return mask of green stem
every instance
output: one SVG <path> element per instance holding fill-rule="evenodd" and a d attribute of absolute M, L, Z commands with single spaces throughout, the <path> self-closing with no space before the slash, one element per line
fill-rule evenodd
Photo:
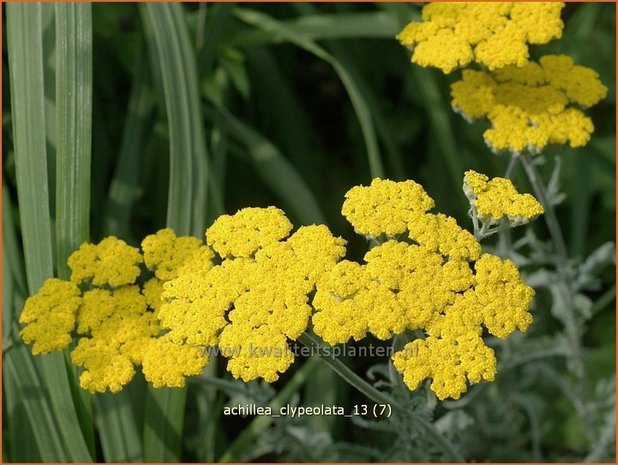
<path fill-rule="evenodd" d="M 378 404 L 389 404 L 405 415 L 411 414 L 405 406 L 384 393 L 378 390 L 357 375 L 339 360 L 328 355 L 329 351 L 325 350 L 319 350 L 318 353 L 327 364 L 348 383 L 359 391 Z M 425 431 L 442 451 L 448 456 L 451 461 L 458 462 L 463 462 L 464 458 L 452 446 L 437 430 L 433 424 L 420 417 L 416 417 L 415 420 Z M 327 348 L 318 337 L 312 334 L 305 332 L 298 339 L 298 341 L 309 348 L 316 347 L 324 349 Z"/>
<path fill-rule="evenodd" d="M 528 178 L 532 186 L 535 195 L 541 203 L 545 211 L 544 216 L 556 254 L 556 260 L 555 265 L 558 275 L 562 280 L 565 286 L 566 290 L 565 302 L 567 303 L 567 311 L 569 316 L 564 322 L 567 335 L 569 337 L 572 350 L 575 374 L 581 379 L 585 379 L 585 371 L 580 345 L 580 330 L 577 323 L 577 314 L 573 304 L 575 295 L 569 271 L 568 253 L 564 239 L 553 205 L 550 204 L 546 194 L 546 188 L 534 164 L 529 156 L 524 155 L 520 157 Z"/>
<path fill-rule="evenodd" d="M 566 263 L 568 259 L 568 253 L 562 232 L 553 207 L 549 202 L 546 193 L 545 186 L 534 164 L 528 156 L 523 155 L 518 158 L 520 158 L 533 189 L 536 196 L 543 206 L 545 211 L 544 217 L 555 247 L 559 261 L 557 264 L 560 272 L 566 272 Z"/>

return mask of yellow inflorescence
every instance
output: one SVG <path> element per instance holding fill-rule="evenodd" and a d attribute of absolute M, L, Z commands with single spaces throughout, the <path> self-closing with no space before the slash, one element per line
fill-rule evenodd
<path fill-rule="evenodd" d="M 259 249 L 287 237 L 293 227 L 282 210 L 274 207 L 266 208 L 244 208 L 232 216 L 228 215 L 221 215 L 208 230 L 207 237 L 207 242 L 222 258 L 235 257 L 250 257 Z"/>
<path fill-rule="evenodd" d="M 525 224 L 544 213 L 542 205 L 530 194 L 519 194 L 510 179 L 496 177 L 490 180 L 486 175 L 470 170 L 465 173 L 463 188 L 466 195 L 481 221 L 494 224 L 506 219 L 515 225 Z"/>
<path fill-rule="evenodd" d="M 45 354 L 50 352 L 67 348 L 72 340 L 71 334 L 75 327 L 77 310 L 81 302 L 79 289 L 74 283 L 51 278 L 47 280 L 36 295 L 27 299 L 19 320 L 21 324 L 28 325 L 19 332 L 25 344 L 33 344 L 32 354 Z"/>
<path fill-rule="evenodd" d="M 179 344 L 172 342 L 168 334 L 155 339 L 149 339 L 143 348 L 142 369 L 146 380 L 150 382 L 155 388 L 166 387 L 185 387 L 185 377 L 199 375 L 208 363 L 209 359 L 202 348 L 184 344 Z"/>
<path fill-rule="evenodd" d="M 549 144 L 568 144 L 572 147 L 580 147 L 587 144 L 594 129 L 592 122 L 578 107 L 589 107 L 597 103 L 607 95 L 607 88 L 600 82 L 598 74 L 589 68 L 575 65 L 570 57 L 562 55 L 548 55 L 541 58 L 539 63 L 531 62 L 521 67 L 509 66 L 492 72 L 465 70 L 462 79 L 451 85 L 452 107 L 469 120 L 487 118 L 492 127 L 483 133 L 487 144 L 495 151 L 509 150 L 516 153 L 527 151 L 536 153 Z"/>
<path fill-rule="evenodd" d="M 85 243 L 68 258 L 68 265 L 72 272 L 70 280 L 78 284 L 89 280 L 95 286 L 102 286 L 107 285 L 115 287 L 134 283 L 141 271 L 138 265 L 144 262 L 139 250 L 128 245 L 123 241 L 113 236 L 109 236 L 97 244 Z"/>
<path fill-rule="evenodd" d="M 44 353 L 67 348 L 72 339 L 76 338 L 76 345 L 71 354 L 72 363 L 85 369 L 80 376 L 80 386 L 92 392 L 119 391 L 134 377 L 136 367 L 141 366 L 146 379 L 156 387 L 183 385 L 185 376 L 198 374 L 208 361 L 201 348 L 184 343 L 171 346 L 160 325 L 157 313 L 160 307 L 163 284 L 182 270 L 205 272 L 212 267 L 213 252 L 194 237 L 176 237 L 171 229 L 166 229 L 146 238 L 142 244 L 144 256 L 135 248 L 112 236 L 105 239 L 98 244 L 84 244 L 68 258 L 68 263 L 72 270 L 71 282 L 54 279 L 47 280 L 37 294 L 28 299 L 19 321 L 27 326 L 21 332 L 25 343 L 33 343 L 33 353 Z M 155 272 L 155 276 L 145 280 L 143 287 L 135 283 L 142 272 L 138 264 L 144 263 Z"/>
<path fill-rule="evenodd" d="M 529 61 L 528 44 L 543 44 L 562 35 L 563 23 L 559 16 L 565 4 L 556 2 L 510 2 L 478 3 L 469 2 L 465 3 L 430 3 L 422 8 L 422 22 L 410 22 L 396 37 L 403 45 L 413 49 L 411 61 L 425 67 L 429 66 L 439 68 L 445 73 L 449 73 L 461 66 L 465 66 L 473 62 L 479 63 L 492 70 L 509 65 L 523 66 Z"/>
<path fill-rule="evenodd" d="M 308 304 L 308 294 L 312 292 L 318 279 L 333 266 L 345 254 L 344 241 L 333 236 L 325 226 L 312 226 L 302 227 L 284 241 L 291 228 L 291 224 L 280 210 L 271 207 L 267 209 L 249 208 L 216 221 L 206 234 L 208 241 L 224 260 L 206 273 L 183 272 L 175 279 L 164 285 L 163 297 L 165 301 L 159 313 L 163 326 L 170 329 L 169 336 L 172 341 L 208 346 L 218 346 L 223 354 L 229 358 L 228 369 L 235 377 L 247 381 L 260 377 L 271 383 L 290 366 L 294 359 L 288 347 L 288 340 L 294 340 L 305 330 L 311 314 L 311 308 Z"/>
<path fill-rule="evenodd" d="M 457 398 L 467 389 L 466 380 L 474 383 L 495 378 L 496 364 L 493 350 L 486 346 L 480 336 L 484 327 L 491 334 L 503 339 L 516 329 L 526 331 L 532 320 L 528 311 L 534 292 L 521 279 L 513 263 L 488 254 L 481 255 L 480 245 L 470 233 L 460 228 L 454 219 L 441 214 L 428 213 L 411 203 L 398 203 L 395 195 L 393 210 L 390 214 L 405 225 L 405 230 L 397 229 L 398 234 L 406 232 L 413 243 L 391 239 L 371 249 L 365 256 L 365 264 L 341 261 L 320 279 L 313 302 L 316 312 L 312 317 L 314 331 L 330 344 L 344 343 L 351 339 L 360 340 L 370 333 L 381 339 L 387 339 L 406 330 L 424 330 L 428 338 L 410 343 L 393 357 L 396 368 L 404 374 L 404 380 L 411 389 L 416 389 L 423 379 L 433 378 L 432 389 L 441 400 L 448 397 Z M 354 211 L 353 224 L 376 225 L 371 234 L 377 237 L 385 235 L 384 229 L 379 229 L 380 210 L 366 208 L 361 215 L 355 205 L 371 204 L 377 179 L 370 187 L 356 186 L 345 214 Z M 424 204 L 434 204 L 423 191 Z M 396 187 L 391 183 L 391 192 L 399 192 Z"/>
<path fill-rule="evenodd" d="M 356 232 L 362 235 L 376 237 L 382 234 L 391 236 L 403 233 L 407 231 L 409 217 L 412 212 L 419 212 L 423 213 L 433 208 L 434 202 L 420 185 L 410 180 L 398 183 L 393 181 L 376 178 L 372 182 L 370 187 L 358 186 L 352 188 L 346 194 L 342 209 L 342 213 L 354 227 Z"/>
<path fill-rule="evenodd" d="M 528 311 L 534 292 L 523 282 L 513 263 L 482 252 L 479 243 L 451 217 L 429 212 L 435 203 L 420 186 L 412 181 L 398 182 L 376 179 L 368 187 L 358 186 L 348 192 L 342 211 L 357 231 L 379 243 L 366 253 L 363 264 L 345 260 L 345 240 L 335 237 L 325 225 L 304 226 L 290 235 L 292 226 L 281 210 L 274 208 L 248 208 L 220 218 L 207 230 L 207 241 L 218 254 L 221 263 L 213 265 L 214 251 L 193 237 L 177 237 L 170 228 L 144 238 L 142 252 L 111 236 L 97 245 L 85 244 L 68 259 L 73 271 L 72 281 L 47 280 L 37 295 L 28 299 L 21 316 L 23 338 L 37 354 L 67 348 L 74 337 L 76 344 L 70 355 L 74 364 L 83 368 L 79 384 L 91 392 L 119 391 L 131 381 L 138 366 L 153 387 L 183 387 L 187 376 L 199 375 L 208 362 L 208 348 L 217 348 L 228 360 L 228 369 L 233 376 L 248 381 L 259 378 L 272 383 L 295 361 L 289 343 L 299 338 L 311 321 L 314 331 L 330 344 L 359 340 L 371 334 L 384 341 L 407 330 L 419 330 L 426 336 L 410 343 L 392 357 L 410 389 L 416 389 L 424 379 L 432 378 L 431 388 L 439 398 L 458 398 L 470 383 L 493 380 L 496 370 L 495 354 L 482 340 L 483 331 L 503 339 L 515 330 L 526 331 L 533 319 Z M 512 195 L 511 191 L 479 174 L 468 171 L 465 183 L 478 202 L 483 196 Z"/>

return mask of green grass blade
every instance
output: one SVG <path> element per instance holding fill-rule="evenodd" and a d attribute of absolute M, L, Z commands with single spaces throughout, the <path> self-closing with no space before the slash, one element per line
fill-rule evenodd
<path fill-rule="evenodd" d="M 219 107 L 218 110 L 221 116 L 221 121 L 229 133 L 242 142 L 251 158 L 258 174 L 273 191 L 284 203 L 289 205 L 295 215 L 303 224 L 324 223 L 324 216 L 318 203 L 309 187 L 294 167 L 280 152 L 272 143 L 256 131 L 231 114 L 224 107 Z"/>
<path fill-rule="evenodd" d="M 280 24 L 300 35 L 312 40 L 356 38 L 378 38 L 393 39 L 400 29 L 398 22 L 391 14 L 384 12 L 360 12 L 358 13 L 321 14 L 314 14 L 287 21 L 281 21 Z M 275 35 L 262 30 L 253 30 L 240 33 L 234 38 L 234 43 L 239 46 L 255 45 L 280 42 L 284 39 L 282 35 Z"/>
<path fill-rule="evenodd" d="M 208 166 L 208 157 L 201 114 L 194 49 L 192 49 L 180 4 L 158 3 L 141 4 L 141 12 L 152 34 L 152 40 L 148 44 L 155 49 L 151 56 L 156 57 L 155 67 L 160 69 L 164 94 L 170 139 L 170 175 L 167 224 L 175 229 L 178 234 L 202 234 L 206 225 L 208 184 L 209 173 Z"/>
<path fill-rule="evenodd" d="M 56 51 L 57 55 L 56 78 L 56 111 L 57 133 L 56 166 L 56 255 L 58 276 L 66 280 L 70 274 L 66 263 L 68 256 L 84 242 L 89 240 L 91 142 L 92 128 L 92 28 L 91 5 L 87 3 L 56 3 L 55 8 L 56 16 Z"/>
<path fill-rule="evenodd" d="M 7 425 L 9 432 L 15 426 L 16 430 L 14 433 L 18 433 L 17 424 L 22 423 L 19 419 L 14 426 L 11 420 L 17 415 L 25 414 L 32 429 L 33 439 L 43 460 L 47 462 L 59 462 L 68 460 L 59 431 L 47 399 L 44 385 L 39 377 L 31 356 L 27 348 L 22 345 L 18 345 L 9 351 L 4 358 L 4 362 L 7 376 L 15 387 L 13 394 L 19 399 L 12 399 L 9 403 L 20 403 L 19 397 L 24 411 L 16 410 L 8 413 L 9 419 Z"/>
<path fill-rule="evenodd" d="M 7 5 L 7 30 L 15 153 L 16 173 L 27 277 L 29 290 L 34 293 L 40 288 L 44 280 L 53 275 L 53 259 L 46 155 L 43 65 L 41 6 L 37 4 L 22 4 L 12 3 Z"/>
<path fill-rule="evenodd" d="M 70 272 L 66 263 L 69 255 L 83 243 L 89 240 L 92 116 L 92 24 L 91 5 L 86 3 L 56 3 L 55 8 L 56 67 L 55 77 L 56 89 L 56 109 L 56 200 L 55 211 L 57 276 L 64 279 L 69 278 Z M 70 367 L 67 382 L 58 387 L 69 386 L 73 395 L 75 410 L 90 454 L 94 455 L 94 436 L 91 395 L 77 386 L 77 370 L 67 362 Z M 80 457 L 84 452 L 81 447 L 75 447 L 73 453 Z M 72 414 L 66 419 L 72 421 Z"/>
<path fill-rule="evenodd" d="M 129 236 L 129 223 L 132 209 L 139 193 L 139 171 L 141 155 L 144 149 L 146 133 L 150 126 L 150 117 L 153 107 L 154 99 L 147 75 L 147 62 L 144 56 L 140 55 L 137 65 L 126 117 L 120 150 L 113 178 L 110 185 L 105 212 L 104 227 L 105 234 L 112 234 L 125 238 Z"/>
<path fill-rule="evenodd" d="M 234 13 L 240 20 L 284 41 L 294 44 L 330 64 L 338 75 L 347 92 L 358 119 L 367 151 L 370 173 L 372 177 L 384 177 L 384 170 L 373 122 L 368 105 L 356 82 L 345 67 L 334 57 L 310 38 L 300 34 L 295 30 L 267 15 L 260 12 L 244 8 L 237 8 Z"/>
<path fill-rule="evenodd" d="M 184 415 L 184 410 L 186 402 L 187 389 L 165 388 L 156 389 L 148 385 L 145 412 L 144 437 L 144 462 L 180 462 L 180 448 Z"/>
<path fill-rule="evenodd" d="M 36 292 L 46 278 L 53 276 L 53 257 L 46 150 L 45 98 L 44 93 L 42 9 L 40 4 L 7 4 L 8 43 L 12 101 L 17 187 L 28 286 L 30 293 Z M 55 460 L 91 461 L 91 457 L 82 432 L 71 393 L 71 387 L 63 354 L 56 353 L 43 357 L 34 357 L 34 365 L 39 371 L 43 383 L 48 390 L 51 407 L 57 427 L 47 435 L 60 434 L 65 452 Z M 25 406 L 26 410 L 33 408 L 30 404 Z M 25 404 L 35 400 L 28 398 Z"/>
<path fill-rule="evenodd" d="M 95 396 L 95 406 L 97 425 L 100 436 L 103 453 L 106 462 L 142 462 L 143 458 L 140 435 L 131 406 L 131 399 L 130 394 L 126 389 L 118 393 L 107 393 Z"/>

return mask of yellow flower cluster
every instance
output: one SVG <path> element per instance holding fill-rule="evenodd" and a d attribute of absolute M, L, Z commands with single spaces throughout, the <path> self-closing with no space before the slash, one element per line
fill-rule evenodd
<path fill-rule="evenodd" d="M 464 70 L 462 79 L 451 85 L 452 107 L 469 120 L 487 118 L 492 127 L 484 132 L 486 143 L 495 151 L 509 150 L 515 153 L 520 153 L 526 150 L 532 153 L 538 152 L 549 144 L 569 144 L 572 148 L 587 145 L 594 128 L 591 120 L 578 107 L 589 107 L 597 103 L 607 95 L 607 89 L 600 81 L 597 73 L 586 67 L 575 65 L 570 57 L 562 55 L 548 55 L 541 58 L 539 63 L 531 62 L 521 67 L 509 66 L 492 72 Z"/>
<path fill-rule="evenodd" d="M 67 263 L 72 272 L 71 281 L 78 283 L 89 281 L 95 286 L 102 286 L 107 285 L 115 287 L 133 283 L 141 273 L 139 266 L 144 260 L 137 249 L 128 245 L 123 241 L 113 236 L 109 236 L 97 244 L 85 243 L 81 245 L 79 249 L 70 256 Z"/>
<path fill-rule="evenodd" d="M 133 378 L 136 366 L 141 366 L 146 379 L 156 387 L 184 385 L 186 376 L 199 374 L 208 361 L 201 348 L 184 344 L 171 346 L 160 325 L 154 310 L 160 306 L 160 294 L 163 283 L 184 267 L 196 267 L 191 261 L 202 260 L 201 268 L 209 268 L 214 254 L 196 239 L 183 237 L 177 238 L 169 228 L 147 237 L 142 244 L 144 256 L 137 249 L 112 236 L 105 239 L 98 244 L 84 244 L 68 258 L 68 264 L 72 271 L 71 281 L 48 279 L 37 294 L 27 299 L 20 320 L 25 326 L 21 332 L 24 342 L 33 344 L 33 354 L 66 349 L 74 337 L 77 342 L 71 353 L 72 363 L 85 368 L 80 377 L 80 386 L 92 392 L 119 391 Z M 135 282 L 142 272 L 138 266 L 144 261 L 156 274 L 142 287 Z"/>
<path fill-rule="evenodd" d="M 488 224 L 495 224 L 505 219 L 515 226 L 527 223 L 545 212 L 542 206 L 530 193 L 520 194 L 515 187 L 510 179 L 497 177 L 490 180 L 486 175 L 470 170 L 465 173 L 463 187 L 464 191 L 480 220 Z"/>
<path fill-rule="evenodd" d="M 366 253 L 363 264 L 345 260 L 345 240 L 334 236 L 325 225 L 302 226 L 295 231 L 283 212 L 276 208 L 249 208 L 218 218 L 206 232 L 207 246 L 194 237 L 177 237 L 170 228 L 144 238 L 141 251 L 112 236 L 98 244 L 83 244 L 68 260 L 73 273 L 69 282 L 51 278 L 26 303 L 20 319 L 25 326 L 21 334 L 36 354 L 65 349 L 75 339 L 71 360 L 83 369 L 79 384 L 91 392 L 119 391 L 133 378 L 137 366 L 154 387 L 185 385 L 185 377 L 199 374 L 208 362 L 207 349 L 216 347 L 228 360 L 228 369 L 234 377 L 247 381 L 260 378 L 272 383 L 295 361 L 289 346 L 312 323 L 314 331 L 332 345 L 372 335 L 384 340 L 409 330 L 421 330 L 426 337 L 411 342 L 392 358 L 411 390 L 430 377 L 431 387 L 439 398 L 458 398 L 470 384 L 495 378 L 496 357 L 481 337 L 484 331 L 503 339 L 516 329 L 524 332 L 533 321 L 528 309 L 534 293 L 521 279 L 514 263 L 482 252 L 479 243 L 451 217 L 430 212 L 435 203 L 418 183 L 375 179 L 370 186 L 356 186 L 348 192 L 341 211 L 359 233 L 372 237 L 379 244 Z M 466 182 L 476 200 L 497 195 L 512 195 L 510 189 L 470 171 Z"/>
<path fill-rule="evenodd" d="M 525 331 L 533 320 L 528 311 L 534 292 L 521 279 L 513 262 L 488 254 L 481 255 L 480 246 L 471 234 L 458 226 L 454 219 L 443 215 L 424 212 L 425 206 L 434 203 L 419 185 L 413 186 L 418 204 L 399 201 L 401 189 L 412 189 L 411 180 L 396 187 L 389 183 L 392 199 L 387 195 L 380 201 L 393 207 L 390 216 L 405 225 L 410 240 L 389 240 L 371 249 L 364 257 L 364 265 L 342 260 L 319 280 L 313 303 L 316 311 L 312 319 L 314 331 L 330 344 L 346 343 L 350 338 L 360 340 L 370 333 L 383 340 L 407 330 L 423 330 L 427 335 L 426 339 L 414 341 L 392 357 L 396 368 L 404 374 L 404 380 L 411 389 L 416 389 L 423 379 L 432 378 L 432 389 L 441 400 L 447 397 L 457 398 L 467 389 L 466 380 L 473 383 L 495 378 L 496 364 L 493 350 L 486 346 L 481 338 L 483 327 L 491 334 L 503 339 L 516 329 Z M 383 213 L 373 191 L 382 189 L 384 181 L 374 180 L 370 187 L 353 187 L 354 196 L 347 196 L 344 214 L 358 231 L 367 225 L 377 226 Z M 391 228 L 393 223 L 386 223 L 385 228 L 370 230 L 373 236 L 388 235 L 384 229 Z M 373 209 L 355 206 L 373 205 Z M 407 232 L 397 228 L 398 235 Z"/>
<path fill-rule="evenodd" d="M 528 44 L 543 44 L 562 36 L 563 23 L 559 16 L 565 4 L 556 2 L 545 2 L 445 3 L 440 2 L 427 4 L 422 11 L 422 22 L 410 22 L 396 37 L 402 44 L 413 50 L 411 61 L 425 67 L 429 66 L 439 68 L 445 73 L 449 73 L 458 67 L 477 62 L 492 70 L 509 65 L 524 66 L 528 61 Z"/>
<path fill-rule="evenodd" d="M 294 340 L 305 330 L 311 314 L 308 298 L 319 278 L 334 266 L 345 253 L 345 241 L 332 235 L 325 225 L 301 227 L 288 238 L 292 225 L 280 209 L 245 208 L 234 215 L 221 216 L 206 232 L 207 242 L 222 257 L 222 263 L 207 271 L 185 272 L 164 285 L 163 297 L 165 302 L 159 312 L 162 325 L 170 330 L 169 336 L 172 341 L 219 348 L 228 359 L 228 370 L 236 377 L 247 381 L 260 377 L 271 383 L 293 363 L 294 358 L 288 347 L 288 340 Z"/>
<path fill-rule="evenodd" d="M 20 323 L 28 326 L 21 330 L 21 337 L 26 344 L 33 344 L 32 350 L 33 354 L 44 354 L 58 350 L 63 350 L 68 347 L 72 339 L 71 334 L 75 326 L 76 315 L 80 302 L 80 290 L 74 283 L 51 278 L 45 281 L 42 287 L 36 295 L 27 299 L 19 319 Z"/>

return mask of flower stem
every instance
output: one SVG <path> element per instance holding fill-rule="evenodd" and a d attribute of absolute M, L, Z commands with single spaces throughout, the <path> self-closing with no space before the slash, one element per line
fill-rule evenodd
<path fill-rule="evenodd" d="M 534 164 L 529 156 L 524 155 L 520 157 L 528 178 L 532 186 L 535 195 L 541 203 L 545 211 L 544 216 L 556 253 L 555 267 L 558 275 L 562 280 L 565 287 L 565 300 L 568 317 L 563 321 L 567 335 L 570 340 L 573 355 L 572 359 L 575 374 L 582 380 L 585 376 L 585 370 L 580 345 L 580 330 L 577 321 L 577 313 L 573 303 L 575 297 L 569 267 L 568 251 L 562 233 L 553 205 L 549 201 L 546 194 L 546 188 Z"/>
<path fill-rule="evenodd" d="M 327 364 L 348 383 L 359 391 L 378 404 L 389 404 L 404 414 L 409 413 L 405 406 L 384 393 L 375 388 L 357 375 L 349 368 L 339 360 L 328 355 L 326 351 L 319 351 L 323 361 Z M 463 458 L 441 434 L 437 430 L 433 424 L 420 417 L 414 419 L 422 427 L 435 443 L 449 458 L 449 460 L 456 462 L 464 462 Z M 298 339 L 299 342 L 308 347 L 324 347 L 322 341 L 316 335 L 305 332 Z"/>
<path fill-rule="evenodd" d="M 545 186 L 534 164 L 527 155 L 520 156 L 520 157 L 535 194 L 543 206 L 545 211 L 544 216 L 547 225 L 555 247 L 559 261 L 557 264 L 560 272 L 566 272 L 566 263 L 568 259 L 568 253 L 562 232 L 553 207 L 549 202 L 546 193 Z"/>

